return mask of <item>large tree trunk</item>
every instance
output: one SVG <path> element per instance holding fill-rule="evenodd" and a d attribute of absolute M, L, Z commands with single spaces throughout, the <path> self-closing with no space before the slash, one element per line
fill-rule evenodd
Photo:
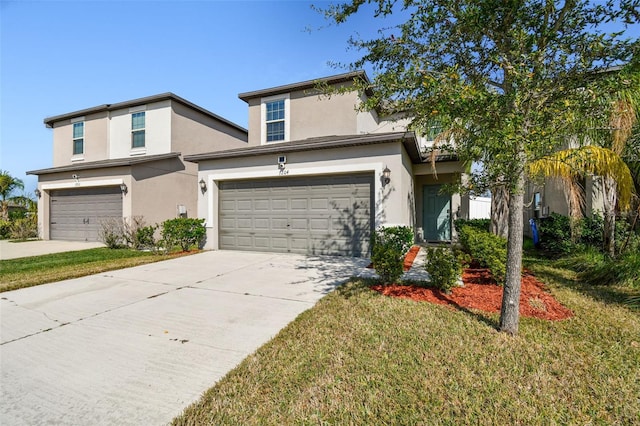
<path fill-rule="evenodd" d="M 491 189 L 491 233 L 507 238 L 509 227 L 508 223 L 509 207 L 509 194 L 504 186 L 499 186 Z"/>
<path fill-rule="evenodd" d="M 615 256 L 615 226 L 616 216 L 615 211 L 617 199 L 617 184 L 615 180 L 611 178 L 605 177 L 603 180 L 603 189 L 604 203 L 603 207 L 604 211 L 603 213 L 604 217 L 604 233 L 603 238 L 604 246 L 604 250 L 612 256 Z"/>
<path fill-rule="evenodd" d="M 509 202 L 508 206 L 509 210 L 509 227 L 507 249 L 507 261 L 506 276 L 504 285 L 499 329 L 512 335 L 517 334 L 519 322 L 519 303 L 521 288 L 522 253 L 523 237 L 524 181 L 524 172 L 521 172 L 518 178 L 513 192 L 509 196 Z"/>

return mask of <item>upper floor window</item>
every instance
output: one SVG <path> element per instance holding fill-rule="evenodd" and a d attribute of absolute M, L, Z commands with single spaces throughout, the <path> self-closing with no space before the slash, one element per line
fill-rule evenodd
<path fill-rule="evenodd" d="M 284 99 L 268 102 L 266 104 L 266 142 L 277 141 L 283 141 L 285 138 L 285 104 Z"/>
<path fill-rule="evenodd" d="M 131 115 L 132 143 L 132 148 L 141 148 L 145 147 L 145 112 L 136 112 Z"/>
<path fill-rule="evenodd" d="M 80 155 L 84 153 L 84 122 L 74 122 L 73 125 L 73 155 Z"/>
<path fill-rule="evenodd" d="M 286 94 L 262 99 L 262 143 L 289 141 L 289 95 Z"/>

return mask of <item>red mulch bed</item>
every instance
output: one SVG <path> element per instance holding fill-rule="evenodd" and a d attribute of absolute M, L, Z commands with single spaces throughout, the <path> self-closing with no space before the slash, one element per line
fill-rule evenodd
<path fill-rule="evenodd" d="M 464 287 L 455 287 L 449 295 L 435 288 L 428 288 L 415 286 L 393 285 L 377 285 L 370 287 L 375 291 L 388 296 L 405 298 L 417 301 L 428 301 L 434 303 L 464 308 L 476 309 L 488 312 L 499 312 L 501 307 L 503 288 L 495 284 L 487 269 L 476 269 L 466 268 L 463 274 Z M 520 302 L 520 315 L 550 320 L 561 320 L 573 316 L 572 311 L 562 306 L 552 295 L 545 291 L 544 286 L 529 271 L 523 272 Z"/>

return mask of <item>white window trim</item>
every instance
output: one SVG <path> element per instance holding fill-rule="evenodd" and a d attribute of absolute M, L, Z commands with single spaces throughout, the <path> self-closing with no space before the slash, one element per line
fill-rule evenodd
<path fill-rule="evenodd" d="M 272 144 L 286 142 L 290 141 L 290 94 L 288 93 L 261 98 L 261 112 L 260 110 L 261 118 L 261 145 Z M 285 120 L 285 131 L 284 140 L 267 142 L 266 139 L 267 130 L 266 119 L 266 103 L 284 99 L 285 115 L 284 122 Z"/>

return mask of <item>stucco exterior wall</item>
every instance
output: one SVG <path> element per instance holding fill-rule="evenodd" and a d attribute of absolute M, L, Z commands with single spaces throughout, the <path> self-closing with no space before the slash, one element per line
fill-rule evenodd
<path fill-rule="evenodd" d="M 168 99 L 160 102 L 150 103 L 143 107 L 129 108 L 119 110 L 111 111 L 110 115 L 109 134 L 109 159 L 121 158 L 128 157 L 132 155 L 153 155 L 171 152 L 171 103 Z M 131 116 L 132 112 L 141 112 L 145 111 L 145 147 L 132 149 Z"/>
<path fill-rule="evenodd" d="M 374 207 L 373 220 L 376 227 L 386 224 L 413 226 L 409 221 L 410 217 L 406 210 L 408 189 L 406 176 L 408 172 L 406 165 L 403 161 L 404 149 L 399 142 L 362 147 L 356 147 L 287 153 L 287 162 L 283 178 L 289 177 L 370 172 L 374 174 Z M 198 180 L 203 179 L 207 182 L 207 190 L 204 194 L 198 193 L 198 217 L 206 219 L 207 233 L 207 248 L 218 249 L 218 182 L 227 180 L 278 177 L 280 173 L 277 163 L 277 156 L 273 154 L 243 158 L 235 158 L 204 161 L 200 163 Z M 391 170 L 391 181 L 387 186 L 382 186 L 382 171 L 386 166 Z"/>
<path fill-rule="evenodd" d="M 197 213 L 197 194 L 199 190 L 197 179 L 197 164 L 185 162 L 178 158 L 166 160 L 139 164 L 132 167 L 132 180 L 131 192 L 132 206 L 131 215 L 136 216 L 143 216 L 147 225 L 159 224 L 168 219 L 179 217 L 178 206 L 182 205 L 186 210 L 186 217 L 195 217 Z"/>
<path fill-rule="evenodd" d="M 49 227 L 50 217 L 50 191 L 58 189 L 65 189 L 82 188 L 120 185 L 122 183 L 126 184 L 128 188 L 132 188 L 131 170 L 130 166 L 87 170 L 76 173 L 70 172 L 63 172 L 44 175 L 39 176 L 38 188 L 41 192 L 41 198 L 38 199 L 38 223 L 40 238 L 46 240 L 50 239 Z M 131 197 L 127 193 L 123 198 L 123 217 L 128 217 L 132 215 L 132 210 Z M 77 174 L 78 180 L 72 178 L 72 174 Z"/>
<path fill-rule="evenodd" d="M 53 131 L 53 167 L 69 165 L 75 162 L 85 162 L 102 160 L 108 157 L 108 137 L 109 125 L 106 111 L 99 113 L 85 116 L 83 120 L 78 120 L 84 122 L 84 154 L 75 156 L 73 154 L 73 125 L 72 120 L 65 120 L 54 124 Z"/>
<path fill-rule="evenodd" d="M 179 152 L 185 155 L 243 147 L 247 147 L 247 134 L 236 128 L 190 108 L 178 102 L 171 102 L 171 129 L 172 151 Z"/>
<path fill-rule="evenodd" d="M 293 91 L 289 93 L 289 114 L 290 118 L 289 129 L 289 141 L 301 140 L 332 135 L 352 135 L 373 132 L 378 128 L 375 112 L 357 112 L 356 107 L 362 101 L 356 91 L 328 96 L 323 95 L 312 89 Z M 249 146 L 257 146 L 263 144 L 263 122 L 262 101 L 261 97 L 248 100 L 249 116 Z M 279 95 L 273 95 L 268 97 L 275 99 Z"/>

